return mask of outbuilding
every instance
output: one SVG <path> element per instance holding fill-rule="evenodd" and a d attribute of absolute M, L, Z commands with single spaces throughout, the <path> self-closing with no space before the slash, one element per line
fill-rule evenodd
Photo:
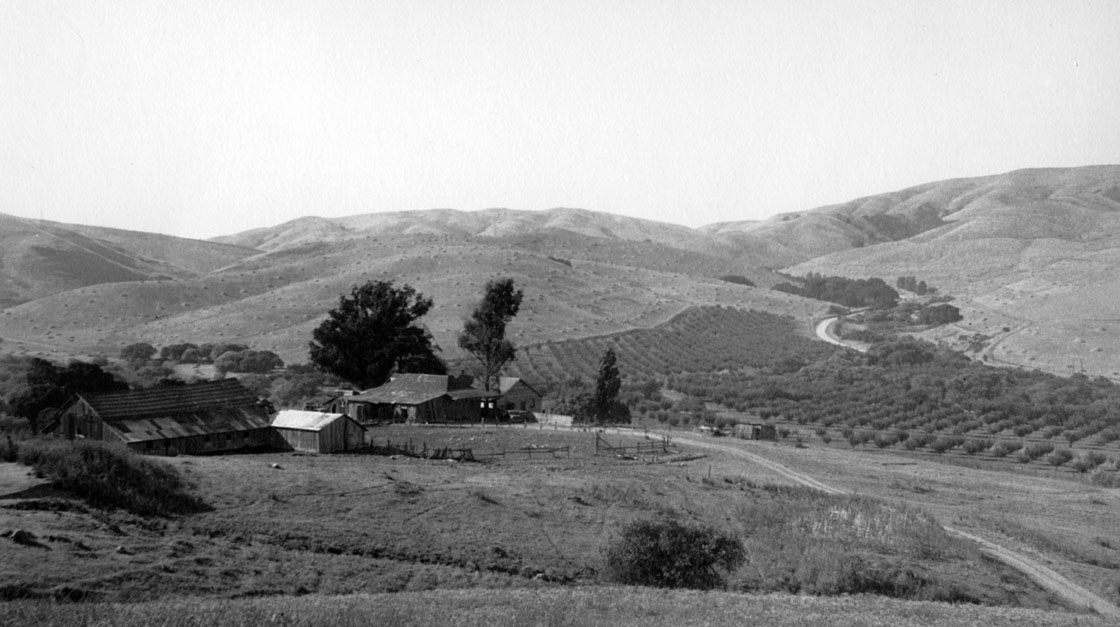
<path fill-rule="evenodd" d="M 495 403 L 499 394 L 470 387 L 470 377 L 456 377 L 445 375 L 402 373 L 393 376 L 386 384 L 358 394 L 339 398 L 335 411 L 343 411 L 363 425 L 391 422 L 422 423 L 460 423 L 479 422 L 494 414 Z"/>
<path fill-rule="evenodd" d="M 498 402 L 501 408 L 508 411 L 539 411 L 542 399 L 542 395 L 524 380 L 516 377 L 500 377 L 499 385 L 500 398 Z"/>
<path fill-rule="evenodd" d="M 344 452 L 362 447 L 365 443 L 365 428 L 352 418 L 344 414 L 313 411 L 283 410 L 274 415 L 270 422 L 273 432 L 273 444 L 278 448 L 303 452 L 324 453 Z"/>

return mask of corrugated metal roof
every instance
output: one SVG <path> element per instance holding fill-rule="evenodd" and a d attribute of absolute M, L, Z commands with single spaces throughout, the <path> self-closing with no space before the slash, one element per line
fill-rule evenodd
<path fill-rule="evenodd" d="M 241 432 L 267 428 L 268 422 L 265 410 L 254 405 L 250 406 L 222 408 L 213 408 L 198 412 L 175 413 L 174 415 L 158 415 L 142 418 L 119 419 L 105 422 L 106 428 L 113 429 L 127 442 L 138 442 L 194 436 Z"/>
<path fill-rule="evenodd" d="M 379 404 L 389 404 L 416 405 L 433 400 L 447 393 L 449 377 L 445 375 L 417 374 L 408 373 L 394 375 L 390 381 L 379 387 L 369 390 L 357 395 L 345 397 L 347 401 L 363 402 Z"/>
<path fill-rule="evenodd" d="M 111 421 L 134 418 L 150 418 L 154 416 L 176 416 L 230 408 L 257 407 L 258 399 L 235 379 L 227 379 L 219 381 L 177 386 L 170 386 L 101 394 L 82 394 L 81 396 L 94 410 L 102 420 Z"/>
<path fill-rule="evenodd" d="M 294 410 L 282 410 L 270 420 L 271 427 L 313 431 L 320 431 L 336 420 L 341 419 L 345 420 L 349 419 L 344 414 Z"/>

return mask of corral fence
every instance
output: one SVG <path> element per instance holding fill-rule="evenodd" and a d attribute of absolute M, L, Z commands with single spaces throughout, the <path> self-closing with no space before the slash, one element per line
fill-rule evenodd
<path fill-rule="evenodd" d="M 603 437 L 602 433 L 595 432 L 595 455 L 611 455 L 624 459 L 643 459 L 671 454 L 671 439 L 667 436 L 646 436 L 647 440 L 628 445 L 621 442 L 613 444 Z"/>
<path fill-rule="evenodd" d="M 571 458 L 571 446 L 558 447 L 536 446 L 528 446 L 520 448 L 509 450 L 503 448 L 500 452 L 480 453 L 476 456 L 479 458 L 487 457 L 492 458 L 499 457 L 504 459 L 508 456 L 514 458 L 522 456 L 528 459 L 532 459 L 534 455 L 541 456 L 549 456 L 553 458 L 562 457 Z"/>
<path fill-rule="evenodd" d="M 447 459 L 459 461 L 474 461 L 476 458 L 471 448 L 434 447 L 430 448 L 423 441 L 418 445 L 411 441 L 394 443 L 387 439 L 384 447 L 374 444 L 370 446 L 372 454 L 389 455 L 397 455 L 427 459 L 433 459 L 440 460 Z"/>
<path fill-rule="evenodd" d="M 536 457 L 571 458 L 571 446 L 548 446 L 532 445 L 515 449 L 502 448 L 496 451 L 476 453 L 472 448 L 429 447 L 426 442 L 415 442 L 411 439 L 405 442 L 393 442 L 387 439 L 383 446 L 375 444 L 370 446 L 370 452 L 379 455 L 398 455 L 417 458 L 438 460 L 473 461 L 489 458 L 516 458 L 532 459 Z"/>

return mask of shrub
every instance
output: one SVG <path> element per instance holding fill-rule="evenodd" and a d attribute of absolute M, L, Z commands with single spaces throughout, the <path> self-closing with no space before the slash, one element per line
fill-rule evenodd
<path fill-rule="evenodd" d="M 930 449 L 939 454 L 941 454 L 949 450 L 962 445 L 964 442 L 964 438 L 960 436 L 943 436 L 938 438 L 930 445 Z"/>
<path fill-rule="evenodd" d="M 1120 487 L 1120 474 L 1113 470 L 1109 470 L 1103 467 L 1098 467 L 1090 476 L 1090 480 L 1093 485 L 1108 488 L 1113 488 Z"/>
<path fill-rule="evenodd" d="M 968 439 L 963 446 L 963 450 L 971 456 L 989 449 L 992 447 L 992 441 L 987 439 Z"/>
<path fill-rule="evenodd" d="M 1054 450 L 1051 454 L 1047 456 L 1046 461 L 1056 467 L 1061 466 L 1073 459 L 1073 453 L 1068 449 L 1062 449 Z"/>
<path fill-rule="evenodd" d="M 119 445 L 90 441 L 29 440 L 21 443 L 18 453 L 19 461 L 32 467 L 38 473 L 52 480 L 57 487 L 75 492 L 96 507 L 116 507 L 144 516 L 159 516 L 206 511 L 210 508 L 187 490 L 185 483 L 175 469 L 160 462 L 140 456 Z"/>
<path fill-rule="evenodd" d="M 1027 445 L 1021 452 L 1020 457 L 1025 457 L 1027 461 L 1032 461 L 1040 458 L 1054 451 L 1054 447 L 1053 443 L 1047 442 L 1037 442 Z"/>
<path fill-rule="evenodd" d="M 1022 442 L 1013 442 L 1005 441 L 999 443 L 993 447 L 992 446 L 991 453 L 996 457 L 1005 457 L 1014 452 L 1022 448 Z"/>
<path fill-rule="evenodd" d="M 744 549 L 738 539 L 709 527 L 687 526 L 675 521 L 634 521 L 626 526 L 618 536 L 612 539 L 604 551 L 605 555 L 607 576 L 618 583 L 659 587 L 709 589 L 721 586 L 725 582 L 715 567 L 731 572 L 745 561 Z"/>
<path fill-rule="evenodd" d="M 14 442 L 10 435 L 6 435 L 4 439 L 0 441 L 0 461 L 9 462 L 17 462 L 19 447 L 18 443 Z"/>

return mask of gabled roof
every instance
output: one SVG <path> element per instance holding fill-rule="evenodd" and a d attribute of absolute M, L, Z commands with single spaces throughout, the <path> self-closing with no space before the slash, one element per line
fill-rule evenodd
<path fill-rule="evenodd" d="M 235 379 L 225 379 L 220 381 L 209 382 L 98 394 L 78 394 L 89 405 L 103 421 L 114 421 L 133 418 L 161 417 L 234 408 L 257 407 L 258 399 Z"/>
<path fill-rule="evenodd" d="M 499 389 L 502 395 L 506 393 L 520 382 L 523 385 L 538 396 L 542 396 L 539 392 L 521 378 L 515 377 L 500 377 L 499 382 Z"/>
<path fill-rule="evenodd" d="M 320 431 L 338 419 L 353 420 L 344 414 L 293 410 L 282 410 L 270 420 L 271 427 L 311 431 Z"/>
<path fill-rule="evenodd" d="M 357 395 L 345 397 L 347 401 L 386 404 L 416 405 L 433 400 L 447 394 L 449 377 L 444 375 L 417 374 L 407 373 L 393 376 L 390 381 L 379 387 L 371 389 Z"/>

